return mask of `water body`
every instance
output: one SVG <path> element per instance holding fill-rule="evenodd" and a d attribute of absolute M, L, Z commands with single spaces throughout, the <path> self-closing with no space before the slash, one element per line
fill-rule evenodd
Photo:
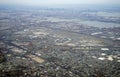
<path fill-rule="evenodd" d="M 79 22 L 83 24 L 84 24 L 95 27 L 104 28 L 119 27 L 120 27 L 120 24 L 114 23 L 103 22 L 97 21 L 89 21 L 87 20 L 85 21 L 86 20 Z"/>
<path fill-rule="evenodd" d="M 54 18 L 54 21 L 52 18 L 52 21 L 57 22 L 61 21 L 68 22 L 70 21 L 73 22 L 80 24 L 84 24 L 90 26 L 101 28 L 109 28 L 116 27 L 120 27 L 120 24 L 118 23 L 107 22 L 93 21 L 89 20 L 75 19 L 66 19 Z"/>

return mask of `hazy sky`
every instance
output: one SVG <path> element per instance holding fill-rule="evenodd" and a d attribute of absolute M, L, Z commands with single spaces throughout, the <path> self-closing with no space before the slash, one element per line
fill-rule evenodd
<path fill-rule="evenodd" d="M 18 4 L 31 5 L 51 5 L 64 4 L 120 4 L 120 0 L 0 0 L 0 4 Z"/>

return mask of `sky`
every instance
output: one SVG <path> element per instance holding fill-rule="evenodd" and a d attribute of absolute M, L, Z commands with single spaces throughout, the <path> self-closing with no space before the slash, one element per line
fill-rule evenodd
<path fill-rule="evenodd" d="M 50 5 L 54 5 L 67 4 L 108 4 L 106 5 L 111 4 L 109 5 L 115 4 L 113 5 L 118 4 L 120 4 L 120 0 L 0 0 L 0 4 L 13 4 L 26 5 L 32 5 L 36 6 L 37 4 L 37 6 L 42 5 L 47 5 L 45 6 Z"/>

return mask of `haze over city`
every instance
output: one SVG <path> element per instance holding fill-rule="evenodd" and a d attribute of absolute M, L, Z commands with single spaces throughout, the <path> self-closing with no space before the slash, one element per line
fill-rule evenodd
<path fill-rule="evenodd" d="M 101 4 L 114 5 L 119 5 L 120 4 L 120 0 L 1 0 L 0 3 L 1 4 L 13 4 L 26 5 L 40 6 L 46 6 L 53 5 L 57 5 L 70 4 Z"/>
<path fill-rule="evenodd" d="M 0 0 L 0 77 L 120 77 L 120 0 Z"/>

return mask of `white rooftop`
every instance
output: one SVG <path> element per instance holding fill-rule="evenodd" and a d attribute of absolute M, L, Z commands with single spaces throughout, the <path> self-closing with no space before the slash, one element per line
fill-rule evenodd
<path fill-rule="evenodd" d="M 97 59 L 101 60 L 105 60 L 105 58 L 104 57 L 100 57 Z"/>
<path fill-rule="evenodd" d="M 100 49 L 104 51 L 109 50 L 109 48 L 102 48 Z"/>

